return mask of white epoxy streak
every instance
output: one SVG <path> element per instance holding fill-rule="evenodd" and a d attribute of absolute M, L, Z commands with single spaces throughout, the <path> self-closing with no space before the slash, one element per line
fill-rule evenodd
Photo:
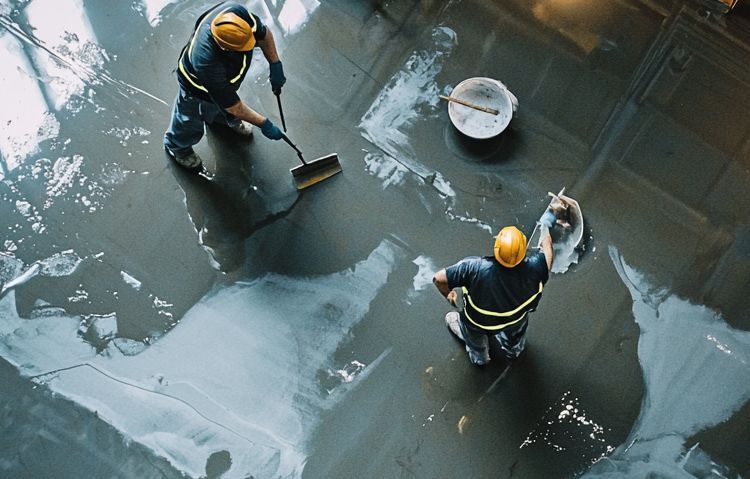
<path fill-rule="evenodd" d="M 29 26 L 23 28 L 6 17 L 0 17 L 0 26 L 4 27 L 18 41 L 27 44 L 36 67 L 32 78 L 39 81 L 39 87 L 43 87 L 55 110 L 65 108 L 76 114 L 85 102 L 91 103 L 98 113 L 102 108 L 94 103 L 93 99 L 95 92 L 89 89 L 86 95 L 83 91 L 87 85 L 111 84 L 127 98 L 135 91 L 168 107 L 167 102 L 134 85 L 112 78 L 104 68 L 105 63 L 113 59 L 97 42 L 82 0 L 70 0 L 63 2 L 55 0 L 32 0 L 22 7 Z"/>
<path fill-rule="evenodd" d="M 247 284 L 239 284 L 211 293 L 189 311 L 178 325 L 149 348 L 139 352 L 142 346 L 115 338 L 105 355 L 99 355 L 77 335 L 82 318 L 65 316 L 24 319 L 17 316 L 13 291 L 0 299 L 0 354 L 25 376 L 39 376 L 35 381 L 97 413 L 100 418 L 120 430 L 124 436 L 147 447 L 192 478 L 204 475 L 207 457 L 223 449 L 231 453 L 232 468 L 222 477 L 300 477 L 308 454 L 309 440 L 318 423 L 321 410 L 331 407 L 341 394 L 328 395 L 319 382 L 319 372 L 333 370 L 332 355 L 349 336 L 352 327 L 364 318 L 375 296 L 404 252 L 385 240 L 364 260 L 342 272 L 320 277 L 293 278 L 270 274 Z M 387 355 L 387 351 L 363 371 L 350 370 L 354 385 Z"/>
<path fill-rule="evenodd" d="M 0 291 L 0 295 L 2 295 L 13 288 L 14 288 L 27 282 L 37 275 L 41 269 L 41 265 L 38 263 L 34 263 L 28 268 L 20 274 L 13 278 L 8 280 L 2 287 Z"/>
<path fill-rule="evenodd" d="M 126 283 L 135 289 L 139 291 L 142 286 L 142 282 L 138 280 L 126 272 L 125 271 L 121 271 L 120 273 L 122 278 L 125 282 Z"/>
<path fill-rule="evenodd" d="M 402 184 L 405 177 L 409 172 L 407 168 L 392 158 L 382 153 L 368 153 L 364 159 L 366 166 L 366 171 L 372 175 L 382 180 L 382 186 L 384 190 L 389 186 Z"/>
<path fill-rule="evenodd" d="M 447 207 L 445 213 L 446 217 L 452 220 L 455 220 L 466 223 L 473 224 L 483 229 L 492 235 L 496 234 L 491 225 L 483 221 L 468 215 L 461 215 L 454 213 L 452 207 Z"/>
<path fill-rule="evenodd" d="M 389 156 L 401 164 L 403 169 L 408 170 L 427 181 L 446 197 L 454 197 L 455 193 L 446 179 L 439 173 L 421 163 L 409 142 L 407 130 L 424 113 L 423 108 L 437 107 L 439 90 L 435 78 L 442 68 L 442 64 L 452 51 L 456 43 L 456 33 L 448 27 L 438 27 L 433 30 L 433 49 L 416 51 L 408 59 L 404 68 L 392 77 L 362 118 L 359 127 L 362 131 L 362 136 L 378 147 Z M 368 171 L 377 171 L 368 165 Z M 374 157 L 369 155 L 371 163 Z"/>
<path fill-rule="evenodd" d="M 609 252 L 615 268 L 630 292 L 633 302 L 633 314 L 641 331 L 638 346 L 638 355 L 644 377 L 645 391 L 640 413 L 626 441 L 609 457 L 594 465 L 584 476 L 588 478 L 613 477 L 646 477 L 653 474 L 663 477 L 689 477 L 688 470 L 710 472 L 719 466 L 697 447 L 686 444 L 687 438 L 728 419 L 750 399 L 750 332 L 733 329 L 724 321 L 719 313 L 702 305 L 696 305 L 651 285 L 645 277 L 626 263 L 615 247 L 610 247 Z"/>
<path fill-rule="evenodd" d="M 169 5 L 177 2 L 177 0 L 139 0 L 140 4 L 145 11 L 145 16 L 151 26 L 154 27 L 158 25 L 162 20 L 161 13 L 164 8 Z"/>
<path fill-rule="evenodd" d="M 24 9 L 29 25 L 33 30 L 34 36 L 57 54 L 89 67 L 102 68 L 108 57 L 105 51 L 99 47 L 82 0 L 67 0 L 63 2 L 56 0 L 32 0 Z M 64 107 L 73 95 L 81 95 L 85 86 L 82 78 L 88 77 L 87 71 L 69 68 L 74 64 L 64 65 L 42 49 L 36 48 L 32 50 L 36 63 L 42 71 L 42 76 L 50 80 L 45 83 L 48 95 L 53 99 L 53 106 L 57 111 Z M 54 11 L 54 15 L 49 14 Z"/>
<path fill-rule="evenodd" d="M 49 109 L 37 82 L 37 76 L 29 60 L 18 42 L 10 33 L 0 32 L 0 64 L 4 65 L 0 70 L 0 83 L 7 86 L 0 89 L 0 102 L 3 106 L 0 110 L 0 149 L 7 171 L 12 171 L 22 164 L 29 155 L 38 152 L 40 142 L 57 136 L 59 129 L 59 123 Z M 23 88 L 9 87 L 14 85 L 24 85 Z M 0 180 L 3 176 L 3 172 L 0 168 Z"/>

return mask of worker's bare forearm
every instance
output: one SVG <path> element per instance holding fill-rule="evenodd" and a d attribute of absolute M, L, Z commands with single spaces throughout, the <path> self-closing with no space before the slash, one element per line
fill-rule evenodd
<path fill-rule="evenodd" d="M 225 109 L 227 112 L 240 119 L 248 122 L 256 126 L 261 126 L 266 118 L 251 108 L 242 101 L 240 100 L 233 106 Z"/>
<path fill-rule="evenodd" d="M 274 38 L 272 32 L 268 28 L 264 39 L 257 42 L 269 64 L 274 63 L 279 61 L 279 57 L 277 51 Z"/>
<path fill-rule="evenodd" d="M 540 245 L 543 253 L 545 257 L 548 268 L 550 271 L 553 261 L 553 254 L 552 239 L 548 231 L 545 236 L 541 240 Z"/>
<path fill-rule="evenodd" d="M 445 269 L 442 269 L 436 273 L 433 278 L 433 283 L 442 295 L 447 298 L 451 290 L 448 284 L 447 275 Z"/>

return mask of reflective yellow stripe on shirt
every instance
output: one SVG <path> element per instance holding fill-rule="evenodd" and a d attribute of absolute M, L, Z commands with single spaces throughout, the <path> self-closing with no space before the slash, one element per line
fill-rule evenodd
<path fill-rule="evenodd" d="M 242 76 L 244 72 L 246 67 L 246 63 L 247 55 L 243 53 L 243 64 L 238 75 L 234 78 L 230 80 L 230 83 L 233 84 L 239 80 Z"/>
<path fill-rule="evenodd" d="M 471 308 L 484 315 L 496 317 L 509 317 L 515 315 L 534 301 L 538 295 L 542 293 L 543 289 L 543 283 L 540 282 L 538 291 L 527 300 L 512 311 L 502 312 L 496 312 L 485 310 L 476 306 L 473 302 L 466 287 L 462 287 L 462 291 L 464 296 Z M 482 329 L 495 331 L 517 323 L 521 321 L 525 317 L 528 312 L 524 312 L 522 316 L 515 320 L 497 325 L 492 326 L 482 325 L 474 321 L 469 314 L 469 308 L 464 308 L 465 315 L 472 324 Z"/>

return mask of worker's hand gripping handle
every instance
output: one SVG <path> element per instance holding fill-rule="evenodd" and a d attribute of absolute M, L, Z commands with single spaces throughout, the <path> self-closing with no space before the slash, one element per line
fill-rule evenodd
<path fill-rule="evenodd" d="M 453 307 L 457 307 L 457 304 L 458 296 L 455 290 L 451 290 L 446 297 L 448 301 Z"/>

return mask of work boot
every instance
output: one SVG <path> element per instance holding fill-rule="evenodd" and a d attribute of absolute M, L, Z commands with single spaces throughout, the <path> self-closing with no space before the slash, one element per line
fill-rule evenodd
<path fill-rule="evenodd" d="M 173 152 L 168 148 L 165 147 L 166 152 L 172 157 L 177 164 L 185 168 L 190 169 L 196 169 L 201 167 L 202 163 L 201 158 L 197 155 L 191 147 L 188 151 L 180 152 Z"/>
<path fill-rule="evenodd" d="M 250 124 L 244 121 L 242 121 L 238 124 L 230 127 L 231 130 L 240 136 L 247 137 L 251 137 L 253 134 L 253 125 Z"/>
<path fill-rule="evenodd" d="M 456 336 L 463 341 L 463 339 L 459 324 L 460 322 L 460 314 L 455 311 L 450 311 L 445 316 L 445 321 L 447 326 L 452 333 Z"/>

